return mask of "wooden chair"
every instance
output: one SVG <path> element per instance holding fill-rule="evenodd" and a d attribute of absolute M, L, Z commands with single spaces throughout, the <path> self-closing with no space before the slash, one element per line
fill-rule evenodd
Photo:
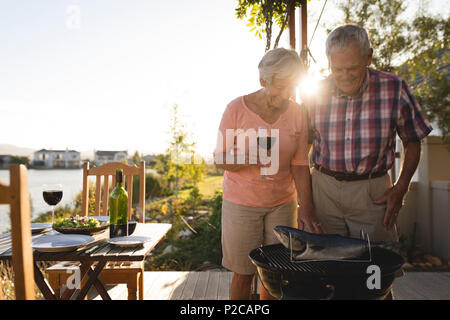
<path fill-rule="evenodd" d="M 110 191 L 109 180 L 109 176 L 112 176 L 112 187 L 115 187 L 115 177 L 116 169 L 123 169 L 123 181 L 126 182 L 126 188 L 128 195 L 128 216 L 131 220 L 131 213 L 133 189 L 133 176 L 139 176 L 140 187 L 139 188 L 139 205 L 137 209 L 139 216 L 139 222 L 145 223 L 145 162 L 141 161 L 140 167 L 131 166 L 118 162 L 111 162 L 89 169 L 89 163 L 83 163 L 83 186 L 81 214 L 88 217 L 89 191 L 88 176 L 96 176 L 95 187 L 95 216 L 102 216 L 109 215 L 108 206 Z M 109 263 L 101 273 L 99 277 L 100 281 L 105 284 L 113 284 L 126 283 L 128 290 L 128 300 L 136 300 L 136 291 L 138 291 L 139 299 L 143 301 L 144 295 L 144 264 L 140 262 L 126 262 L 121 264 Z M 59 293 L 62 286 L 66 283 L 67 278 L 71 275 L 67 273 L 68 268 L 73 268 L 75 262 L 57 263 L 46 270 L 49 277 L 49 282 L 56 294 Z M 101 186 L 103 176 L 103 191 Z"/>
<path fill-rule="evenodd" d="M 27 168 L 23 165 L 10 165 L 10 186 L 3 184 L 0 180 L 0 204 L 10 204 L 11 231 L 12 247 L 12 264 L 14 272 L 14 283 L 16 300 L 35 300 L 35 294 L 34 272 L 31 233 L 30 206 L 27 176 Z"/>

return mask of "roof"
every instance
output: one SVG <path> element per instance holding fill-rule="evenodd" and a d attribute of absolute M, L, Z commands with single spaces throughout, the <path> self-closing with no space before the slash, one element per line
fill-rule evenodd
<path fill-rule="evenodd" d="M 42 149 L 35 152 L 48 152 L 59 153 L 70 152 L 81 153 L 75 150 L 54 150 Z"/>
<path fill-rule="evenodd" d="M 128 153 L 125 149 L 125 151 L 97 151 L 96 150 L 95 155 L 100 156 L 107 156 L 111 155 L 112 156 L 118 153 L 124 153 L 128 155 Z"/>

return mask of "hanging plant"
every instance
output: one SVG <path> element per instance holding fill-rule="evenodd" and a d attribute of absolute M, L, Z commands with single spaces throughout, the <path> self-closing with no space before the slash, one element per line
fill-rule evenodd
<path fill-rule="evenodd" d="M 256 36 L 262 39 L 264 34 L 266 38 L 266 44 L 265 51 L 271 50 L 272 39 L 273 23 L 275 23 L 280 29 L 274 43 L 273 48 L 277 48 L 282 34 L 289 22 L 290 15 L 289 14 L 291 10 L 299 6 L 307 0 L 238 0 L 238 7 L 235 9 L 237 18 L 241 20 L 248 18 L 248 26 L 253 33 L 254 30 Z"/>

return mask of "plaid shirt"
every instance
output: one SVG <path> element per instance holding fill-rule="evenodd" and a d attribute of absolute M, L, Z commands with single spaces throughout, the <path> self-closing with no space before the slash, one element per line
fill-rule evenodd
<path fill-rule="evenodd" d="M 335 85 L 331 76 L 321 82 L 319 94 L 308 105 L 311 134 L 313 138 L 313 148 L 312 159 L 314 163 L 334 171 L 361 174 L 373 172 L 387 171 L 392 167 L 394 160 L 396 132 L 404 142 L 413 141 L 419 141 L 431 132 L 432 128 L 406 83 L 400 78 L 392 74 L 368 68 L 365 79 L 357 95 L 350 97 L 343 95 Z"/>

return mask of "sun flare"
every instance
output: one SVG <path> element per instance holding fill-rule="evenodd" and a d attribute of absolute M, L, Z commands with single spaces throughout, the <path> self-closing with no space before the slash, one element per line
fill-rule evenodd
<path fill-rule="evenodd" d="M 317 90 L 318 86 L 319 77 L 318 77 L 314 75 L 307 75 L 300 83 L 299 88 L 300 94 L 309 96 L 315 94 Z"/>

